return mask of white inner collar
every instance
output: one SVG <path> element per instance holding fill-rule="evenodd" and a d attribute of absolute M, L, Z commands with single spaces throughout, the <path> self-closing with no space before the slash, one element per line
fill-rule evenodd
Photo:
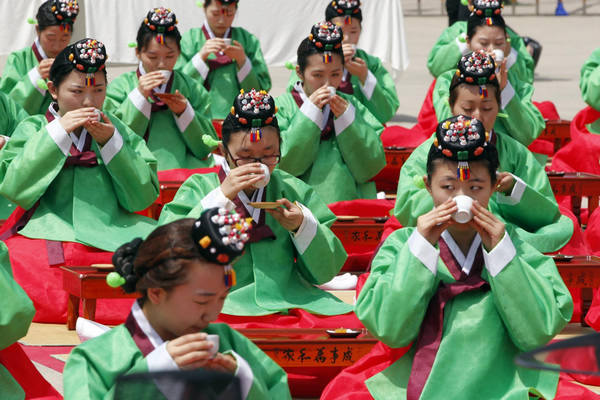
<path fill-rule="evenodd" d="M 250 202 L 254 202 L 259 201 L 262 197 L 264 191 L 264 187 L 254 191 L 250 199 L 243 190 L 238 193 L 238 197 L 250 215 L 257 224 L 258 224 L 261 212 L 261 209 L 257 209 L 253 207 L 248 204 Z M 221 167 L 227 176 L 230 172 L 230 168 L 225 158 L 221 156 L 214 156 L 215 163 L 220 163 Z"/>
<path fill-rule="evenodd" d="M 164 343 L 163 339 L 161 338 L 151 325 L 137 301 L 135 301 L 132 306 L 131 312 L 138 325 L 146 335 L 149 339 L 153 346 L 156 348 Z"/>
<path fill-rule="evenodd" d="M 329 116 L 330 110 L 330 105 L 326 104 L 321 111 L 322 117 L 320 125 L 320 130 L 323 131 L 326 127 Z M 304 91 L 302 86 L 302 82 L 298 81 L 295 83 L 294 88 L 300 95 L 301 99 L 305 102 L 311 102 L 310 100 Z"/>
<path fill-rule="evenodd" d="M 72 132 L 68 132 L 71 139 L 77 150 L 81 152 L 83 149 L 87 138 L 88 132 L 84 127 L 79 137 L 78 137 Z M 49 110 L 54 117 L 56 119 L 60 120 L 61 118 L 60 114 L 53 107 L 54 103 L 50 103 Z"/>
<path fill-rule="evenodd" d="M 456 242 L 451 235 L 446 229 L 441 235 L 453 255 L 461 267 L 462 271 L 469 275 L 473 265 L 476 254 L 478 250 L 481 245 L 481 238 L 477 232 L 471 244 L 468 252 L 466 258 Z"/>
<path fill-rule="evenodd" d="M 39 39 L 39 37 L 36 37 L 34 43 L 42 59 L 46 59 L 48 58 L 41 45 Z"/>

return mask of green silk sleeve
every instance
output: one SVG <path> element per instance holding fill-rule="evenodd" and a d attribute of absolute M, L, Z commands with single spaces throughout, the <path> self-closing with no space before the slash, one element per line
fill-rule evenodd
<path fill-rule="evenodd" d="M 203 209 L 200 201 L 211 191 L 220 185 L 216 174 L 208 174 L 204 175 L 198 174 L 194 174 L 187 179 L 178 190 L 173 200 L 162 209 L 159 221 L 159 225 L 163 225 L 173 221 L 185 218 L 199 218 Z"/>
<path fill-rule="evenodd" d="M 240 84 L 241 88 L 247 91 L 252 89 L 270 91 L 272 85 L 269 73 L 261 48 L 260 43 L 256 37 L 246 32 L 245 31 L 243 36 L 245 40 L 244 49 L 246 56 L 250 59 L 252 66 L 250 71 Z"/>
<path fill-rule="evenodd" d="M 597 48 L 583 65 L 580 72 L 580 82 L 579 86 L 581 91 L 583 100 L 590 106 L 596 110 L 600 110 L 600 48 Z"/>
<path fill-rule="evenodd" d="M 464 34 L 466 31 L 466 22 L 459 21 L 444 30 L 431 50 L 427 60 L 427 66 L 431 74 L 436 78 L 445 72 L 451 70 L 455 70 L 462 54 L 457 41 L 460 41 L 466 48 L 466 43 L 464 40 Z"/>
<path fill-rule="evenodd" d="M 21 51 L 10 54 L 5 65 L 0 82 L 0 91 L 6 93 L 16 102 L 21 105 L 26 112 L 32 115 L 37 114 L 44 103 L 46 99 L 47 90 L 33 85 L 28 75 L 29 71 L 25 62 L 26 53 Z"/>
<path fill-rule="evenodd" d="M 118 118 L 140 137 L 144 137 L 149 125 L 149 119 L 137 108 L 129 97 L 131 85 L 128 81 L 133 79 L 137 82 L 137 77 L 132 77 L 131 73 L 120 76 L 108 85 L 104 106 L 104 110 L 114 114 Z"/>

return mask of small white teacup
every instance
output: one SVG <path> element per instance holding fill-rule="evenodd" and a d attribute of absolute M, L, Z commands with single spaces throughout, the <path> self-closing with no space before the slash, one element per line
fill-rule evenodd
<path fill-rule="evenodd" d="M 222 39 L 226 46 L 230 46 L 232 43 L 232 39 L 230 38 L 224 38 Z"/>
<path fill-rule="evenodd" d="M 102 114 L 101 110 L 97 109 L 95 109 L 96 116 L 96 120 L 97 122 L 101 122 L 102 120 Z"/>
<path fill-rule="evenodd" d="M 170 79 L 172 72 L 171 70 L 158 70 L 163 76 L 166 82 L 167 81 Z"/>
<path fill-rule="evenodd" d="M 332 86 L 328 86 L 328 89 L 330 93 L 330 97 L 332 97 L 336 95 L 336 88 Z"/>
<path fill-rule="evenodd" d="M 456 202 L 458 209 L 452 216 L 455 221 L 459 223 L 465 223 L 469 222 L 472 218 L 472 214 L 471 209 L 473 203 L 473 199 L 471 197 L 464 195 L 460 195 L 453 198 L 454 201 Z"/>
<path fill-rule="evenodd" d="M 212 334 L 208 334 L 206 340 L 212 343 L 213 345 L 209 351 L 211 354 L 211 358 L 214 358 L 218 352 L 220 344 L 220 340 L 218 335 Z"/>
<path fill-rule="evenodd" d="M 260 165 L 263 171 L 264 177 L 262 180 L 253 184 L 253 187 L 259 189 L 264 187 L 269 183 L 270 179 L 270 174 L 269 167 L 266 165 L 261 163 Z"/>

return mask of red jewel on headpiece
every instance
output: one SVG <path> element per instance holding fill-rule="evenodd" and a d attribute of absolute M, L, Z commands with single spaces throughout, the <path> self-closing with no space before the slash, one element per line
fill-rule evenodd
<path fill-rule="evenodd" d="M 452 157 L 453 154 L 451 150 L 447 149 L 443 149 L 445 150 L 442 150 L 442 152 L 445 156 L 450 157 Z"/>

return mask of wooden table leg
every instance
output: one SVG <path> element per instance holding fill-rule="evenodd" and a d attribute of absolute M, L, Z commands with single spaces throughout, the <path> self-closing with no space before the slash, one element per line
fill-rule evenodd
<path fill-rule="evenodd" d="M 96 303 L 96 299 L 88 299 L 84 298 L 83 301 L 83 318 L 85 318 L 94 321 L 95 319 Z"/>
<path fill-rule="evenodd" d="M 589 326 L 585 321 L 585 316 L 589 310 L 592 302 L 593 296 L 593 289 L 591 288 L 581 288 L 582 309 L 581 326 L 585 327 L 589 327 Z"/>
<path fill-rule="evenodd" d="M 80 298 L 74 295 L 69 294 L 68 300 L 67 319 L 67 324 L 68 330 L 74 330 L 76 326 L 76 322 L 79 315 L 79 310 Z"/>
<path fill-rule="evenodd" d="M 580 225 L 581 223 L 581 215 L 580 217 L 581 211 L 581 204 L 582 200 L 580 196 L 571 196 L 571 203 L 573 211 Z"/>

